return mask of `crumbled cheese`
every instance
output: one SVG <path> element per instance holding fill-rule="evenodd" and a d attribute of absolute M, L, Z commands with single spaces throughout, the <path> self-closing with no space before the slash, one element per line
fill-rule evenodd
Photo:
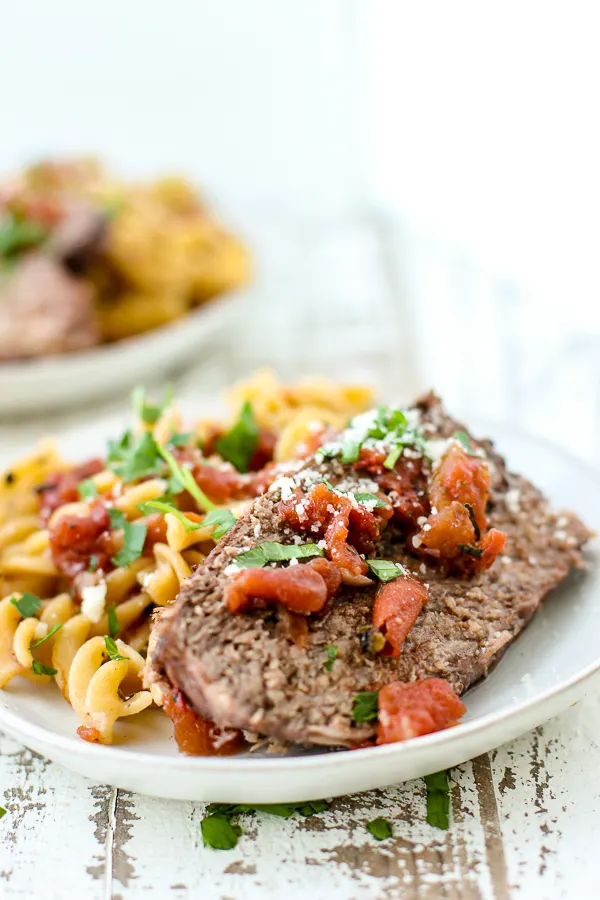
<path fill-rule="evenodd" d="M 424 525 L 423 526 L 423 531 L 426 532 L 432 529 L 430 524 L 426 524 Z"/>
<path fill-rule="evenodd" d="M 139 584 L 145 589 L 149 586 L 154 576 L 155 572 L 143 572 L 138 574 L 137 579 Z"/>
<path fill-rule="evenodd" d="M 273 492 L 280 489 L 281 494 L 281 498 L 284 502 L 288 500 L 293 496 L 293 492 L 296 487 L 295 479 L 288 476 L 283 476 L 274 481 L 269 488 L 269 492 Z"/>
<path fill-rule="evenodd" d="M 568 536 L 566 532 L 565 531 L 561 529 L 557 529 L 554 533 L 554 538 L 557 540 L 561 541 L 565 541 L 566 540 Z"/>
<path fill-rule="evenodd" d="M 332 504 L 328 504 L 326 508 L 329 513 L 333 515 L 335 514 L 335 509 L 333 505 Z"/>
<path fill-rule="evenodd" d="M 505 505 L 510 512 L 515 515 L 519 513 L 521 508 L 520 505 L 520 498 L 521 494 L 520 490 L 516 488 L 512 488 L 507 491 L 504 497 Z"/>
<path fill-rule="evenodd" d="M 438 511 L 436 507 L 432 505 L 431 510 L 431 515 L 437 515 Z"/>
<path fill-rule="evenodd" d="M 502 563 L 505 564 L 510 564 L 512 563 L 512 559 L 508 556 L 501 556 L 500 558 Z"/>
<path fill-rule="evenodd" d="M 428 439 L 425 443 L 425 452 L 427 456 L 431 461 L 432 468 L 434 469 L 438 467 L 443 457 L 455 439 L 451 438 L 435 438 L 433 439 Z"/>
<path fill-rule="evenodd" d="M 261 524 L 257 523 L 254 528 L 254 532 L 253 532 L 255 537 L 258 538 L 261 532 Z"/>
<path fill-rule="evenodd" d="M 240 568 L 234 561 L 224 568 L 223 573 L 226 576 L 230 576 L 236 574 L 242 570 Z"/>
<path fill-rule="evenodd" d="M 568 524 L 568 518 L 564 516 L 561 516 L 557 519 L 556 524 L 558 528 L 565 528 Z"/>
<path fill-rule="evenodd" d="M 299 519 L 302 520 L 307 517 L 305 505 L 301 502 L 295 505 L 295 510 Z"/>
<path fill-rule="evenodd" d="M 321 549 L 325 550 L 327 548 L 327 544 L 325 540 L 323 539 L 322 539 L 317 542 L 316 546 Z"/>
<path fill-rule="evenodd" d="M 39 621 L 36 626 L 34 634 L 35 641 L 39 641 L 46 637 L 48 630 L 48 626 L 46 623 Z"/>
<path fill-rule="evenodd" d="M 319 524 L 316 523 L 311 525 L 311 531 L 317 533 L 320 529 L 320 528 Z"/>
<path fill-rule="evenodd" d="M 288 567 L 290 567 L 298 565 L 298 559 L 296 558 L 291 558 L 289 561 Z"/>
<path fill-rule="evenodd" d="M 416 535 L 412 537 L 412 544 L 415 549 L 418 549 L 421 545 L 422 542 L 420 538 Z"/>
<path fill-rule="evenodd" d="M 412 449 L 408 446 L 403 448 L 403 454 L 402 454 L 405 458 L 412 459 L 419 459 L 423 456 L 419 451 Z"/>
<path fill-rule="evenodd" d="M 81 611 L 86 618 L 96 624 L 100 621 L 105 612 L 105 607 L 107 588 L 106 582 L 95 585 L 91 585 L 83 588 L 81 593 L 82 597 Z"/>
<path fill-rule="evenodd" d="M 427 570 L 427 568 L 425 564 L 423 563 L 421 563 L 419 567 L 419 570 L 421 574 L 426 574 Z"/>

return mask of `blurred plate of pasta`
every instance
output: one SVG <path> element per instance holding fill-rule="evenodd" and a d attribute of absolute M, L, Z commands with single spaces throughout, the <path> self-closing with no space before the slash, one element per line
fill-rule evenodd
<path fill-rule="evenodd" d="M 0 411 L 14 415 L 79 403 L 183 367 L 187 361 L 207 351 L 230 321 L 232 311 L 243 298 L 241 288 L 250 278 L 250 258 L 246 245 L 215 218 L 194 187 L 180 177 L 167 177 L 141 184 L 115 179 L 91 159 L 66 162 L 44 162 L 23 171 L 19 176 L 0 185 Z"/>

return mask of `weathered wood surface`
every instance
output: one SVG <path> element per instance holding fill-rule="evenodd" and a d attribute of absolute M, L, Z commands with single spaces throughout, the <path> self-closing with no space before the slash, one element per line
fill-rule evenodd
<path fill-rule="evenodd" d="M 10 899 L 83 897 L 92 900 L 201 897 L 206 900 L 267 898 L 453 900 L 553 900 L 597 895 L 600 791 L 597 763 L 600 740 L 600 685 L 596 680 L 586 700 L 530 734 L 454 770 L 452 793 L 453 823 L 447 834 L 426 824 L 424 784 L 420 781 L 334 801 L 329 813 L 309 819 L 283 820 L 261 815 L 243 820 L 245 834 L 233 852 L 204 849 L 199 831 L 203 805 L 152 799 L 96 785 L 45 760 L 0 735 L 0 802 L 9 812 L 0 822 L 0 897 Z M 575 324 L 568 330 L 546 309 L 544 340 L 533 340 L 524 327 L 532 310 L 515 288 L 482 275 L 461 259 L 375 217 L 351 223 L 297 223 L 294 227 L 264 226 L 256 233 L 263 280 L 248 293 L 247 314 L 199 368 L 175 377 L 185 401 L 198 408 L 221 387 L 260 364 L 274 364 L 285 378 L 309 371 L 347 378 L 365 378 L 403 399 L 434 383 L 460 414 L 507 419 L 570 446 L 573 434 L 556 422 L 577 422 L 576 453 L 593 463 L 600 448 L 598 339 Z M 116 431 L 128 404 L 119 398 L 98 408 L 22 423 L 1 423 L 1 463 L 47 430 L 67 436 L 83 427 L 90 436 Z M 395 838 L 379 844 L 365 830 L 366 821 L 382 814 L 395 822 Z"/>

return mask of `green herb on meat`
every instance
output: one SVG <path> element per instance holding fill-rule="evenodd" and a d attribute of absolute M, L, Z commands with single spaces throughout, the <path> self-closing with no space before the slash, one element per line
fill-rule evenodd
<path fill-rule="evenodd" d="M 386 560 L 379 560 L 366 560 L 367 564 L 373 573 L 381 582 L 388 582 L 406 574 L 406 571 L 401 564 Z"/>
<path fill-rule="evenodd" d="M 318 556 L 324 556 L 324 551 L 314 543 L 308 543 L 300 545 L 291 544 L 286 545 L 275 542 L 265 542 L 236 556 L 232 561 L 241 568 L 263 567 L 270 562 L 274 562 Z"/>
<path fill-rule="evenodd" d="M 327 656 L 327 660 L 324 665 L 324 667 L 327 671 L 331 672 L 333 667 L 333 663 L 339 654 L 339 648 L 335 645 L 327 645 L 323 648 Z"/>
<path fill-rule="evenodd" d="M 238 420 L 232 428 L 215 442 L 215 449 L 224 459 L 232 463 L 239 472 L 247 472 L 252 458 L 259 442 L 260 431 L 254 416 L 250 402 L 246 401 L 242 406 Z"/>
<path fill-rule="evenodd" d="M 469 437 L 466 432 L 461 430 L 454 433 L 453 437 L 460 443 L 462 447 L 469 455 L 476 456 L 478 455 Z"/>
<path fill-rule="evenodd" d="M 202 527 L 209 526 L 214 526 L 211 537 L 216 540 L 220 540 L 224 535 L 230 531 L 237 521 L 235 515 L 228 509 L 214 509 L 206 515 L 202 523 Z"/>
<path fill-rule="evenodd" d="M 427 822 L 433 826 L 445 830 L 449 829 L 450 789 L 448 775 L 448 771 L 442 771 L 426 776 L 425 780 L 427 792 Z"/>
<path fill-rule="evenodd" d="M 352 717 L 355 722 L 360 723 L 369 722 L 377 719 L 378 713 L 378 691 L 365 691 L 355 695 L 353 703 Z"/>
<path fill-rule="evenodd" d="M 476 518 L 474 509 L 473 505 L 469 503 L 464 503 L 465 506 L 469 514 L 470 519 L 473 526 L 474 531 L 476 540 L 479 541 L 481 537 L 481 531 Z"/>
<path fill-rule="evenodd" d="M 465 544 L 459 544 L 458 546 L 461 551 L 465 554 L 474 558 L 481 558 L 483 554 L 482 550 L 471 545 Z"/>
<path fill-rule="evenodd" d="M 381 817 L 379 817 L 367 823 L 366 827 L 369 832 L 379 841 L 389 838 L 393 835 L 393 828 L 391 823 L 387 820 Z"/>

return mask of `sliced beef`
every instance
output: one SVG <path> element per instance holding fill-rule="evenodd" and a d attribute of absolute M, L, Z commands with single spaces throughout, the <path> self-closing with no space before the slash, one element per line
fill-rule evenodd
<path fill-rule="evenodd" d="M 99 336 L 94 309 L 94 290 L 92 285 L 71 275 L 59 261 L 39 252 L 31 252 L 22 258 L 11 272 L 0 276 L 0 361 L 53 354 L 90 347 L 98 343 Z"/>
<path fill-rule="evenodd" d="M 195 709 L 221 727 L 243 728 L 285 741 L 308 744 L 350 746 L 374 735 L 374 724 L 355 724 L 351 715 L 356 692 L 378 688 L 394 680 L 408 681 L 430 677 L 446 678 L 459 694 L 485 675 L 531 618 L 549 591 L 582 562 L 580 550 L 590 533 L 573 514 L 553 512 L 540 492 L 525 479 L 506 471 L 504 461 L 486 444 L 493 481 L 488 511 L 489 525 L 507 533 L 507 548 L 491 569 L 466 579 L 448 575 L 408 553 L 394 528 L 389 526 L 377 548 L 377 557 L 398 561 L 428 585 L 430 600 L 413 627 L 397 659 L 365 656 L 361 649 L 361 631 L 370 626 L 376 586 L 355 588 L 344 585 L 324 616 L 310 616 L 308 639 L 295 641 L 288 628 L 289 613 L 275 608 L 232 616 L 226 609 L 223 594 L 229 576 L 226 571 L 237 554 L 268 540 L 292 544 L 294 535 L 278 515 L 279 489 L 261 496 L 215 548 L 206 561 L 184 585 L 177 602 L 163 614 L 155 629 L 152 658 L 147 677 L 149 684 L 166 678 L 181 688 Z M 462 427 L 445 415 L 437 401 L 430 397 L 421 403 L 422 415 L 441 438 Z M 304 465 L 332 481 L 352 477 L 350 469 L 330 460 L 318 465 L 314 460 Z M 328 671 L 325 647 L 334 643 L 339 654 Z"/>

